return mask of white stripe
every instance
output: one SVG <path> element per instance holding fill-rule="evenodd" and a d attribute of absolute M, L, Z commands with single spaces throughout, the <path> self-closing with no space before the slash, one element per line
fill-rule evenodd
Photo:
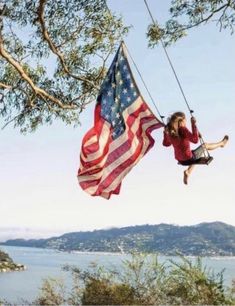
<path fill-rule="evenodd" d="M 84 147 L 86 147 L 95 142 L 97 138 L 97 135 L 92 136 L 89 140 L 88 138 L 87 142 L 84 144 Z"/>
<path fill-rule="evenodd" d="M 97 173 L 90 175 L 85 175 L 83 176 L 82 174 L 78 176 L 78 179 L 79 183 L 86 181 L 88 182 L 89 181 L 95 180 L 100 178 L 101 177 L 102 177 L 103 170 L 101 168 L 101 171 Z M 100 165 L 99 166 L 100 168 Z"/>

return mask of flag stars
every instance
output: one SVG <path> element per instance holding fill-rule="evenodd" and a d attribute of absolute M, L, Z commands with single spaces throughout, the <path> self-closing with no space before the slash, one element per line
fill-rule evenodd
<path fill-rule="evenodd" d="M 125 130 L 123 115 L 127 107 L 131 104 L 138 94 L 131 72 L 129 70 L 129 66 L 124 55 L 123 54 L 118 57 L 118 63 L 119 64 L 115 63 L 108 78 L 107 77 L 103 89 L 102 100 L 101 100 L 103 112 L 102 111 L 103 118 L 109 122 L 113 128 L 113 132 L 112 137 L 115 139 L 121 135 Z"/>

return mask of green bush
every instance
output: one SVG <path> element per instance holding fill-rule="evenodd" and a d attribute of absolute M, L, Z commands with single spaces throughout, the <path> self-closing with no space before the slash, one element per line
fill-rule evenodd
<path fill-rule="evenodd" d="M 40 294 L 34 304 L 43 305 L 59 305 L 63 304 L 74 305 L 161 305 L 230 305 L 235 305 L 235 281 L 230 289 L 225 287 L 223 279 L 223 271 L 217 274 L 203 266 L 200 258 L 194 261 L 188 259 L 183 257 L 176 261 L 168 260 L 163 263 L 159 263 L 157 255 L 149 255 L 133 254 L 130 259 L 123 261 L 123 267 L 118 270 L 115 268 L 108 269 L 100 266 L 94 265 L 86 270 L 82 271 L 76 267 L 70 266 L 64 267 L 65 270 L 72 273 L 73 279 L 73 287 L 69 292 L 65 292 L 64 286 L 60 283 L 56 283 L 53 279 L 44 281 Z"/>
<path fill-rule="evenodd" d="M 37 299 L 33 304 L 38 305 L 61 305 L 66 303 L 66 299 L 65 294 L 66 296 L 65 287 L 63 281 L 58 279 L 48 278 L 43 281 L 43 284 L 40 290 L 40 295 Z"/>
<path fill-rule="evenodd" d="M 107 280 L 93 279 L 87 282 L 84 290 L 82 295 L 81 302 L 84 305 L 124 305 L 122 304 L 129 305 L 136 304 L 135 299 L 134 289 L 130 287 L 130 286 L 126 284 L 122 284 L 112 283 Z"/>

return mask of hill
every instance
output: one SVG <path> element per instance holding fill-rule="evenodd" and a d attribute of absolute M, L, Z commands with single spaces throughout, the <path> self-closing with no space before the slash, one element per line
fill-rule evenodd
<path fill-rule="evenodd" d="M 119 228 L 115 228 L 104 230 L 96 230 L 88 232 L 79 232 L 67 233 L 61 236 L 47 239 L 33 239 L 27 240 L 21 239 L 9 240 L 2 244 L 6 245 L 31 247 L 50 248 L 68 251 L 111 252 L 128 252 L 132 251 L 151 252 L 155 252 L 166 255 L 174 255 L 178 253 L 185 255 L 208 256 L 235 256 L 235 227 L 221 222 L 213 222 L 211 223 L 203 223 L 192 226 L 179 226 L 167 224 L 134 226 Z"/>

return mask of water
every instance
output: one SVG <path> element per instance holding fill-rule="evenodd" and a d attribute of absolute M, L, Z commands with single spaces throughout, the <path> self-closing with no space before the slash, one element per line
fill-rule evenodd
<path fill-rule="evenodd" d="M 71 286 L 71 279 L 70 274 L 61 270 L 61 267 L 66 264 L 78 266 L 83 269 L 87 268 L 91 262 L 95 262 L 101 265 L 108 266 L 120 266 L 123 260 L 127 258 L 127 255 L 119 254 L 95 253 L 74 253 L 60 252 L 55 250 L 51 250 L 35 248 L 0 246 L 1 249 L 9 254 L 12 259 L 17 263 L 23 264 L 27 266 L 27 271 L 0 273 L 0 298 L 5 299 L 13 303 L 17 303 L 21 299 L 32 301 L 36 298 L 43 279 L 49 277 L 60 278 L 66 282 L 67 286 Z M 215 258 L 203 258 L 203 264 L 212 269 L 217 273 L 224 269 L 225 284 L 230 286 L 232 279 L 235 279 L 235 257 L 219 257 Z M 169 257 L 159 256 L 159 261 L 164 261 L 170 258 Z"/>

